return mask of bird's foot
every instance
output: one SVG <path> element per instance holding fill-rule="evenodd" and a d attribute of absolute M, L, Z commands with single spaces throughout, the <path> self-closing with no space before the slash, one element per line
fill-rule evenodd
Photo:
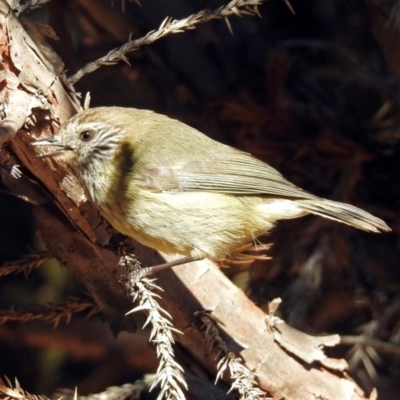
<path fill-rule="evenodd" d="M 155 273 L 168 269 L 172 267 L 200 260 L 202 258 L 191 256 L 187 256 L 176 260 L 161 264 L 153 266 L 147 267 L 143 267 L 135 271 L 130 273 L 130 280 L 133 282 L 137 282 L 144 278 L 154 274 Z"/>

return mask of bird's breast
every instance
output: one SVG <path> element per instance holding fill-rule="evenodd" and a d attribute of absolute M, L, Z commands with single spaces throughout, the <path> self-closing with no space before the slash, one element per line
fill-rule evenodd
<path fill-rule="evenodd" d="M 100 210 L 105 218 L 120 232 L 135 239 L 141 243 L 157 250 L 169 253 L 179 253 L 185 255 L 207 256 L 212 258 L 221 257 L 231 253 L 239 246 L 253 240 L 260 234 L 270 227 L 255 214 L 256 206 L 249 199 L 245 200 L 237 196 L 206 192 L 151 192 L 134 187 L 124 194 L 114 191 L 112 195 L 107 197 L 105 201 L 99 204 Z"/>

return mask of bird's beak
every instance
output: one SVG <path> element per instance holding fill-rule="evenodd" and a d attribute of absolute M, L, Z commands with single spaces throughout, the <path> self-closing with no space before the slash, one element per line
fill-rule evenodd
<path fill-rule="evenodd" d="M 38 157 L 50 157 L 58 155 L 63 153 L 67 151 L 73 150 L 73 148 L 64 144 L 61 143 L 54 137 L 50 138 L 48 138 L 36 141 L 31 143 L 32 146 L 48 146 L 56 148 L 54 150 L 39 154 Z"/>

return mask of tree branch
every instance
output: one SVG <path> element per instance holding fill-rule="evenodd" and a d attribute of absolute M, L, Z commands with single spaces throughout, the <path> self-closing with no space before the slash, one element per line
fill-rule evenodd
<path fill-rule="evenodd" d="M 131 52 L 136 51 L 142 46 L 151 44 L 160 39 L 169 35 L 183 32 L 194 29 L 199 25 L 208 22 L 212 20 L 226 18 L 230 16 L 235 15 L 239 17 L 247 15 L 259 15 L 257 7 L 262 4 L 266 0 L 232 0 L 231 2 L 214 10 L 203 10 L 186 18 L 179 20 L 174 20 L 169 17 L 165 19 L 157 30 L 149 32 L 146 36 L 135 40 L 130 40 L 122 46 L 109 52 L 107 55 L 100 58 L 93 62 L 89 63 L 68 79 L 71 84 L 75 84 L 79 80 L 85 75 L 93 72 L 102 66 L 106 66 L 113 65 L 121 61 L 125 61 L 129 64 L 126 55 Z"/>

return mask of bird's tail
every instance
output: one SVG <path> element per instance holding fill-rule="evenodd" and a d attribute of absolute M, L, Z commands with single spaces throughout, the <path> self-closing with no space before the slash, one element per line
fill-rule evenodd
<path fill-rule="evenodd" d="M 322 199 L 304 199 L 297 202 L 298 206 L 305 211 L 346 224 L 350 225 L 362 230 L 367 231 L 377 232 L 384 231 L 382 232 L 390 231 L 390 229 L 384 221 L 359 208 L 348 204 Z"/>

